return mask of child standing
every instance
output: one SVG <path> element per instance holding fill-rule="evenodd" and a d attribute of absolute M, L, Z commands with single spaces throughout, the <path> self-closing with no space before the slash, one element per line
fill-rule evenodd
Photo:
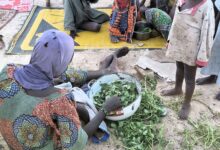
<path fill-rule="evenodd" d="M 211 54 L 208 65 L 201 70 L 201 73 L 205 75 L 211 75 L 211 76 L 203 78 L 201 78 L 197 80 L 197 84 L 201 85 L 205 84 L 209 84 L 215 82 L 219 85 L 220 85 L 220 23 L 219 25 L 220 17 L 220 0 L 216 0 L 215 3 L 216 9 L 217 7 L 218 13 L 216 19 L 217 32 L 216 32 Z M 220 101 L 220 93 L 219 91 L 215 98 Z"/>
<path fill-rule="evenodd" d="M 166 56 L 176 61 L 177 70 L 176 71 L 176 83 L 174 88 L 170 90 L 166 90 L 162 91 L 162 95 L 167 96 L 173 95 L 182 94 L 182 87 L 184 78 L 186 83 L 185 94 L 185 98 L 181 109 L 179 113 L 180 119 L 187 119 L 190 111 L 190 104 L 191 100 L 195 87 L 195 79 L 197 67 L 207 66 L 208 58 L 210 52 L 213 41 L 214 28 L 215 24 L 214 15 L 213 4 L 211 0 L 178 0 L 176 6 L 173 22 L 168 39 L 168 46 Z"/>

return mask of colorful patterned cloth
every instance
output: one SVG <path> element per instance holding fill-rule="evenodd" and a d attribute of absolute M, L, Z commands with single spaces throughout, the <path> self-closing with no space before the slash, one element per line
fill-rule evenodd
<path fill-rule="evenodd" d="M 132 38 L 134 30 L 134 26 L 136 21 L 137 15 L 137 9 L 136 0 L 114 0 L 114 3 L 112 9 L 112 13 L 110 19 L 110 28 L 109 26 L 110 35 L 113 36 L 117 37 L 119 40 L 126 41 L 130 43 L 132 42 Z M 126 8 L 124 4 L 128 4 L 126 6 Z"/>
<path fill-rule="evenodd" d="M 56 89 L 53 93 L 48 96 L 43 98 L 35 97 L 26 94 L 25 90 L 13 79 L 15 67 L 17 66 L 13 65 L 9 65 L 4 68 L 0 74 L 0 131 L 8 145 L 11 149 L 22 150 L 36 149 L 41 150 L 41 149 L 48 150 L 54 150 L 55 148 L 62 147 L 62 149 L 81 150 L 85 147 L 88 137 L 84 130 L 81 128 L 81 124 L 76 110 L 75 103 L 72 98 L 72 95 L 68 94 L 67 90 L 62 90 Z M 76 80 L 79 75 L 76 75 Z"/>
<path fill-rule="evenodd" d="M 171 17 L 165 12 L 157 8 L 153 8 L 146 10 L 145 13 L 146 22 L 149 24 L 152 24 L 162 35 L 165 39 L 167 39 L 169 34 L 170 26 L 171 28 L 172 21 Z"/>

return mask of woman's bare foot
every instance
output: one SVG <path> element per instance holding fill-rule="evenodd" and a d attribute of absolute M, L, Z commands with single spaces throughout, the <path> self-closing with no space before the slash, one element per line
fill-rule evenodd
<path fill-rule="evenodd" d="M 118 43 L 119 41 L 118 37 L 111 35 L 110 36 L 111 42 L 114 43 Z"/>
<path fill-rule="evenodd" d="M 113 58 L 113 55 L 112 54 L 110 55 L 105 58 L 103 58 L 105 59 L 101 61 L 99 65 L 99 69 L 105 69 L 109 67 L 112 62 Z"/>
<path fill-rule="evenodd" d="M 129 48 L 127 47 L 123 47 L 119 49 L 113 53 L 117 58 L 123 57 L 124 56 L 128 54 L 129 50 Z"/>
<path fill-rule="evenodd" d="M 188 117 L 190 112 L 191 105 L 189 104 L 183 104 L 181 109 L 179 113 L 179 117 L 181 120 L 185 120 L 189 118 Z"/>
<path fill-rule="evenodd" d="M 220 91 L 215 97 L 215 99 L 219 100 L 220 102 Z"/>
<path fill-rule="evenodd" d="M 117 59 L 118 58 L 125 56 L 127 53 L 128 55 L 129 49 L 128 47 L 123 47 L 119 49 L 112 54 L 108 56 L 103 60 L 100 62 L 99 69 L 104 69 L 109 67 L 112 62 L 114 58 L 114 55 Z"/>
<path fill-rule="evenodd" d="M 202 85 L 216 83 L 217 77 L 216 75 L 212 75 L 207 77 L 197 79 L 196 82 L 197 85 Z"/>
<path fill-rule="evenodd" d="M 116 56 L 113 56 L 112 62 L 111 63 L 108 68 L 108 69 L 112 71 L 112 73 L 114 73 L 118 72 L 119 68 L 118 70 L 118 60 Z"/>
<path fill-rule="evenodd" d="M 163 90 L 161 93 L 162 96 L 168 96 L 181 95 L 183 93 L 182 90 L 183 89 L 179 89 L 173 88 L 174 89 L 167 90 Z"/>

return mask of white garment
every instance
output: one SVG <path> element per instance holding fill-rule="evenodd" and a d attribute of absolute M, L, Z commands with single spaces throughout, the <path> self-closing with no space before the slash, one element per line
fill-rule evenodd
<path fill-rule="evenodd" d="M 89 114 L 90 120 L 91 120 L 95 117 L 98 112 L 98 111 L 95 106 L 92 100 L 90 99 L 89 98 L 85 92 L 81 89 L 77 87 L 72 87 L 72 85 L 69 81 L 68 83 L 65 83 L 55 86 L 56 88 L 65 89 L 72 93 L 73 97 L 74 95 L 74 100 L 77 102 L 79 102 L 85 105 L 86 108 Z M 107 134 L 108 134 L 109 137 L 109 133 L 110 134 L 107 129 L 107 126 L 104 121 L 100 124 L 99 128 Z"/>
<path fill-rule="evenodd" d="M 211 0 L 205 0 L 196 6 L 191 9 L 187 9 L 180 11 L 178 7 L 182 5 L 181 0 L 179 0 L 177 5 L 173 22 L 169 35 L 168 40 L 169 42 L 166 56 L 176 61 L 182 62 L 191 66 L 196 66 L 196 62 L 203 62 L 207 63 L 209 55 L 210 55 L 211 49 L 213 42 L 213 38 L 215 26 L 214 13 L 213 5 Z"/>
<path fill-rule="evenodd" d="M 216 0 L 215 3 L 216 8 L 220 11 L 220 0 Z"/>

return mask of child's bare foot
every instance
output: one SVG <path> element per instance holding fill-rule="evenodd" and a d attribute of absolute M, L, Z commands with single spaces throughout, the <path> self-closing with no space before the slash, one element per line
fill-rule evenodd
<path fill-rule="evenodd" d="M 216 83 L 217 77 L 216 75 L 212 75 L 207 77 L 197 79 L 196 82 L 197 85 L 202 85 Z"/>
<path fill-rule="evenodd" d="M 190 112 L 190 108 L 191 108 L 190 104 L 183 104 L 181 109 L 179 113 L 179 118 L 182 120 L 186 120 L 187 119 Z"/>
<path fill-rule="evenodd" d="M 114 52 L 114 55 L 118 58 L 122 57 L 128 54 L 129 50 L 129 48 L 127 47 L 123 47 Z"/>
<path fill-rule="evenodd" d="M 163 90 L 161 93 L 162 96 L 168 96 L 181 95 L 183 93 L 182 90 L 183 89 L 179 89 L 173 88 L 174 89 L 167 90 Z"/>
<path fill-rule="evenodd" d="M 220 102 L 220 91 L 215 97 L 215 99 L 219 100 Z"/>

